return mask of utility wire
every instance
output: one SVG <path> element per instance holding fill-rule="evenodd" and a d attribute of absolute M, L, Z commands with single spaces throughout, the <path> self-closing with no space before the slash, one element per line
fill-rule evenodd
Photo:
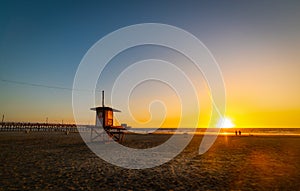
<path fill-rule="evenodd" d="M 82 90 L 70 88 L 66 87 L 56 86 L 41 84 L 36 83 L 32 83 L 21 81 L 10 80 L 6 79 L 1 79 L 0 77 L 0 81 L 6 83 L 22 85 L 26 86 L 39 87 L 53 89 L 65 90 L 72 91 L 80 91 L 89 92 L 93 92 L 93 90 Z M 94 90 L 97 92 L 102 92 L 99 90 Z"/>

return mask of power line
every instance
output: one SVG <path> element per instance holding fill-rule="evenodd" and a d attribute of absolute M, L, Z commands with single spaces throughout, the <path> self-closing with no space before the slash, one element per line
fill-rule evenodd
<path fill-rule="evenodd" d="M 35 83 L 26 82 L 22 81 L 18 81 L 5 79 L 0 79 L 0 81 L 6 83 L 22 85 L 27 86 L 38 87 L 52 89 L 66 90 L 71 91 L 80 91 L 89 92 L 93 92 L 93 90 L 81 90 L 72 88 L 57 86 L 48 85 Z M 96 92 L 100 92 L 100 90 L 95 90 Z"/>
<path fill-rule="evenodd" d="M 70 90 L 72 91 L 74 89 L 65 87 L 53 86 L 41 84 L 32 83 L 19 81 L 9 80 L 4 79 L 0 79 L 3 82 L 15 84 L 30 86 L 37 87 L 49 88 L 54 89 Z"/>

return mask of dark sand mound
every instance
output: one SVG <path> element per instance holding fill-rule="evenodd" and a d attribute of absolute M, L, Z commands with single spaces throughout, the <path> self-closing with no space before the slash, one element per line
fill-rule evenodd
<path fill-rule="evenodd" d="M 67 135 L 63 133 L 17 133 L 1 132 L 0 137 L 0 151 L 1 155 L 0 176 L 0 190 L 41 189 L 48 189 L 63 190 L 67 189 L 76 190 L 197 190 L 300 190 L 300 137 L 267 136 L 261 137 L 233 137 L 219 136 L 216 142 L 210 150 L 203 155 L 198 155 L 197 151 L 201 140 L 201 136 L 195 136 L 189 146 L 177 157 L 164 165 L 150 169 L 138 170 L 129 170 L 114 166 L 97 157 L 93 152 L 88 149 L 79 134 L 73 133 Z M 167 140 L 168 135 L 134 135 L 126 136 L 124 144 L 131 147 L 146 148 Z"/>

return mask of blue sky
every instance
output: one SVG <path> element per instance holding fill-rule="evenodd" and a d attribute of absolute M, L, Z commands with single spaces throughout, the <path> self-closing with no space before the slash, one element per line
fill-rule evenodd
<path fill-rule="evenodd" d="M 76 70 L 82 58 L 90 47 L 106 34 L 125 26 L 140 23 L 155 22 L 169 24 L 185 29 L 200 39 L 211 51 L 219 63 L 224 76 L 228 91 L 229 112 L 238 117 L 242 113 L 249 109 L 252 113 L 257 110 L 268 112 L 272 106 L 276 112 L 285 112 L 298 111 L 300 104 L 297 98 L 300 91 L 298 85 L 300 81 L 298 75 L 299 68 L 300 32 L 300 1 L 265 1 L 135 1 L 1 1 L 0 12 L 0 78 L 10 80 L 71 88 Z M 47 116 L 54 121 L 72 121 L 71 91 L 61 90 L 7 83 L 2 81 L 0 85 L 1 92 L 0 99 L 0 112 L 6 115 L 7 120 L 26 121 L 43 121 Z M 252 97 L 244 96 L 244 86 L 250 87 Z M 239 109 L 231 100 L 240 100 L 245 109 Z M 259 96 L 260 91 L 263 95 L 275 96 L 274 100 L 268 104 L 269 96 Z M 250 109 L 246 103 L 253 102 L 258 106 Z M 260 85 L 258 81 L 253 80 L 253 76 L 263 81 Z M 290 104 L 289 99 L 294 100 Z"/>

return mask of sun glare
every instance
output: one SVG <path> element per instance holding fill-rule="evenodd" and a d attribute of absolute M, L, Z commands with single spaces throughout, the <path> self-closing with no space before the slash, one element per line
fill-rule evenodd
<path fill-rule="evenodd" d="M 224 118 L 220 120 L 221 122 L 221 127 L 224 128 L 233 128 L 235 126 L 232 122 L 231 119 L 227 118 Z"/>

